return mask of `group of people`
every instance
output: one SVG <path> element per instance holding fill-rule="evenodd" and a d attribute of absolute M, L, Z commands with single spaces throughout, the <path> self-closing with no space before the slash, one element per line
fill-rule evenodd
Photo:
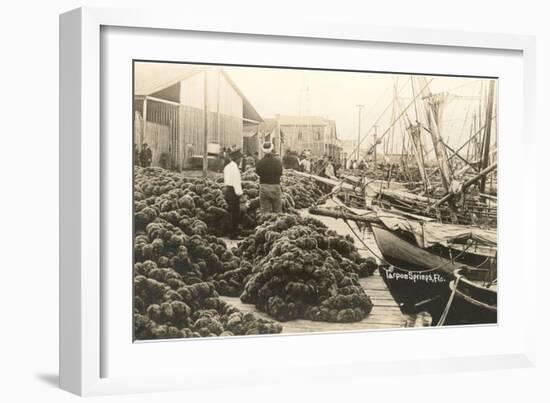
<path fill-rule="evenodd" d="M 353 170 L 364 170 L 368 169 L 368 165 L 367 163 L 364 159 L 360 159 L 359 161 L 351 159 L 349 159 L 346 163 L 346 169 Z"/>
<path fill-rule="evenodd" d="M 140 151 L 137 146 L 137 144 L 134 144 L 134 164 L 137 164 L 142 167 L 150 167 L 152 163 L 152 151 L 149 147 L 147 143 L 143 143 Z"/>
<path fill-rule="evenodd" d="M 240 149 L 235 147 L 223 150 L 225 162 L 224 171 L 224 192 L 228 207 L 230 222 L 229 239 L 240 239 L 239 226 L 242 192 L 241 171 L 254 167 L 259 179 L 260 185 L 259 190 L 260 208 L 262 214 L 277 213 L 282 213 L 282 196 L 281 179 L 283 168 L 306 172 L 333 179 L 337 179 L 337 173 L 341 166 L 332 156 L 326 155 L 317 159 L 312 157 L 310 151 L 306 150 L 299 155 L 288 149 L 281 160 L 275 151 L 273 143 L 268 141 L 263 143 L 262 148 L 263 157 L 259 160 L 258 153 L 243 155 Z"/>
<path fill-rule="evenodd" d="M 282 213 L 282 189 L 280 184 L 280 180 L 283 170 L 283 164 L 274 152 L 273 142 L 264 142 L 262 146 L 263 158 L 259 159 L 255 158 L 248 153 L 243 162 L 243 153 L 238 148 L 230 150 L 227 154 L 229 160 L 225 166 L 223 171 L 224 175 L 224 194 L 228 207 L 230 222 L 229 235 L 230 239 L 236 240 L 241 239 L 239 227 L 241 198 L 243 195 L 240 166 L 246 167 L 253 163 L 260 182 L 259 194 L 261 214 Z"/>
<path fill-rule="evenodd" d="M 314 158 L 310 150 L 304 150 L 299 155 L 295 152 L 289 149 L 285 154 L 282 161 L 284 169 L 292 169 L 303 172 L 330 178 L 336 178 L 341 167 L 338 161 L 331 156 L 326 154 L 321 158 Z"/>
<path fill-rule="evenodd" d="M 316 161 L 315 166 L 315 173 L 320 176 L 332 179 L 337 179 L 339 170 L 342 168 L 339 162 L 335 160 L 332 156 L 328 155 L 324 155 L 324 156 Z"/>
<path fill-rule="evenodd" d="M 259 153 L 257 152 L 251 153 L 247 151 L 245 155 L 241 155 L 241 160 L 239 163 L 240 168 L 243 172 L 251 168 L 254 168 L 259 159 Z M 223 148 L 220 157 L 223 161 L 223 167 L 225 167 L 231 160 L 230 154 L 237 149 L 236 145 L 231 147 Z"/>

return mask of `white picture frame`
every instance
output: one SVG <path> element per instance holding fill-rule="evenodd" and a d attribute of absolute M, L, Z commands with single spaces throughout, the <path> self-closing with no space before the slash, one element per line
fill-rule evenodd
<path fill-rule="evenodd" d="M 376 43 L 380 46 L 422 46 L 473 50 L 477 52 L 504 51 L 516 52 L 521 58 L 523 76 L 514 78 L 520 80 L 523 88 L 521 134 L 518 139 L 523 145 L 521 157 L 527 161 L 533 153 L 535 86 L 535 41 L 531 36 L 453 31 L 363 26 L 325 21 L 282 26 L 276 22 L 232 19 L 216 20 L 197 17 L 189 13 L 182 14 L 148 10 L 121 10 L 98 8 L 82 8 L 60 15 L 60 384 L 62 388 L 79 395 L 90 395 L 143 392 L 262 383 L 268 382 L 275 369 L 285 367 L 285 372 L 276 376 L 277 382 L 292 381 L 300 373 L 301 379 L 322 380 L 355 378 L 375 374 L 402 374 L 421 371 L 432 372 L 526 367 L 534 365 L 535 356 L 534 343 L 535 283 L 524 280 L 536 277 L 536 258 L 527 253 L 527 237 L 536 232 L 527 223 L 536 221 L 536 210 L 527 208 L 525 192 L 510 205 L 505 203 L 503 208 L 519 207 L 520 217 L 508 226 L 522 236 L 515 253 L 521 255 L 521 280 L 502 285 L 504 292 L 500 298 L 511 298 L 510 292 L 519 292 L 525 317 L 509 325 L 517 343 L 507 349 L 487 354 L 461 355 L 443 352 L 421 357 L 403 355 L 374 362 L 360 356 L 348 361 L 320 363 L 301 362 L 299 356 L 285 364 L 282 358 L 260 373 L 252 366 L 248 371 L 243 367 L 226 378 L 215 372 L 208 381 L 204 380 L 207 369 L 198 370 L 195 377 L 182 376 L 189 364 L 182 364 L 180 373 L 173 371 L 157 376 L 104 376 L 105 340 L 101 327 L 106 308 L 101 284 L 103 257 L 101 222 L 105 172 L 101 135 L 103 128 L 101 118 L 101 27 L 120 27 L 230 34 L 252 36 L 258 41 L 281 38 L 298 42 L 313 39 L 338 40 L 342 43 Z M 299 352 L 308 336 L 292 336 L 285 339 L 288 347 Z M 399 336 L 401 342 L 416 342 L 422 331 L 411 330 Z M 444 337 L 458 338 L 472 329 L 449 329 Z M 522 186 L 535 188 L 536 176 L 523 179 Z M 208 341 L 221 352 L 228 340 Z M 245 349 L 249 340 L 241 339 L 230 349 Z M 347 338 L 351 344 L 362 342 L 357 334 Z M 335 337 L 323 339 L 326 347 L 337 341 Z M 262 338 L 254 338 L 255 349 L 261 349 Z M 514 179 L 499 172 L 500 179 L 507 181 Z M 499 233 L 499 242 L 510 234 Z M 499 210 L 500 221 L 508 217 Z M 281 338 L 269 337 L 270 343 Z M 170 349 L 177 345 L 168 343 Z"/>

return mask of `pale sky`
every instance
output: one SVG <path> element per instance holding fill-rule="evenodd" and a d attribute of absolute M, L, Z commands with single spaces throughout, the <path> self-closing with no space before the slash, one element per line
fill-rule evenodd
<path fill-rule="evenodd" d="M 272 118 L 275 114 L 302 115 L 316 115 L 335 120 L 339 138 L 344 139 L 351 138 L 356 139 L 358 131 L 358 113 L 357 104 L 363 104 L 361 119 L 362 135 L 365 135 L 387 106 L 392 103 L 394 81 L 397 80 L 402 107 L 407 106 L 413 100 L 409 75 L 403 75 L 284 69 L 240 67 L 224 67 L 245 95 L 263 118 Z M 434 93 L 445 91 L 460 96 L 447 104 L 441 129 L 443 138 L 456 146 L 468 139 L 473 112 L 479 110 L 479 101 L 482 80 L 486 89 L 488 80 L 469 78 L 443 77 L 431 77 L 430 90 Z M 383 133 L 389 126 L 391 115 L 391 106 L 379 121 L 378 134 Z M 412 105 L 408 112 L 410 117 L 414 119 L 414 109 Z"/>

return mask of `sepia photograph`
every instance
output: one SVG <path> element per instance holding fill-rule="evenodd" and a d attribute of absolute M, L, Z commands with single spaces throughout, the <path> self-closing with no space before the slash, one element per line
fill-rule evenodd
<path fill-rule="evenodd" d="M 132 124 L 133 152 L 133 341 L 195 338 L 314 333 L 497 324 L 497 205 L 498 77 L 427 75 L 416 72 L 348 71 L 301 68 L 200 64 L 167 61 L 133 60 Z"/>

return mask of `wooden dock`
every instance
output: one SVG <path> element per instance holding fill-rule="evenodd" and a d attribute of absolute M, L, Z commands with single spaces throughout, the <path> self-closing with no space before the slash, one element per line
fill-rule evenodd
<path fill-rule="evenodd" d="M 379 274 L 375 273 L 373 276 L 359 280 L 366 292 L 371 298 L 374 306 L 370 314 L 363 320 L 359 322 L 347 323 L 332 323 L 312 321 L 303 319 L 295 320 L 281 323 L 283 327 L 283 333 L 333 332 L 344 331 L 353 331 L 375 329 L 386 329 L 415 326 L 415 319 L 402 314 L 399 308 L 393 299 Z M 244 312 L 252 312 L 261 318 L 273 320 L 269 315 L 257 310 L 254 305 L 242 303 L 238 297 L 219 297 Z"/>
<path fill-rule="evenodd" d="M 373 329 L 390 329 L 394 328 L 427 326 L 431 325 L 431 317 L 424 315 L 403 315 L 378 272 L 372 276 L 360 279 L 360 283 L 372 300 L 374 306 L 370 314 L 363 321 L 350 323 L 337 323 L 319 322 L 301 319 L 281 323 L 283 327 L 283 333 L 333 332 L 366 330 Z M 244 312 L 252 312 L 261 318 L 273 320 L 269 315 L 257 310 L 254 305 L 242 303 L 238 297 L 219 297 Z M 353 238 L 353 233 L 343 221 L 328 217 L 320 216 L 313 216 L 341 235 L 350 234 Z M 366 232 L 363 239 L 370 248 L 377 251 L 377 247 L 372 234 Z M 363 257 L 371 256 L 370 252 L 356 240 L 356 246 Z M 228 247 L 236 246 L 236 242 L 228 242 Z M 302 210 L 301 215 L 310 215 L 306 210 Z"/>

